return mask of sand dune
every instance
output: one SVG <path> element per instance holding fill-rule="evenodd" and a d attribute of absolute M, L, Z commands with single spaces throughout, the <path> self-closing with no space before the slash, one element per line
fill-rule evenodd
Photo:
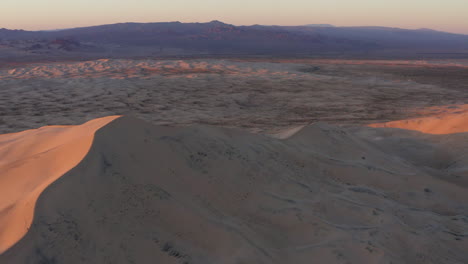
<path fill-rule="evenodd" d="M 0 254 L 21 239 L 30 227 L 33 217 L 37 198 L 49 185 L 75 166 L 85 157 L 92 143 L 95 131 L 117 117 L 109 117 L 94 120 L 80 126 L 53 126 L 11 134 L 0 135 Z"/>
<path fill-rule="evenodd" d="M 157 126 L 127 117 L 121 117 L 97 131 L 90 151 L 78 165 L 47 188 L 37 201 L 33 223 L 25 237 L 0 256 L 0 263 L 283 263 L 454 263 L 468 263 L 468 231 L 468 174 L 467 161 L 468 134 L 434 135 L 389 128 L 340 128 L 320 123 L 281 134 L 281 139 L 230 129 L 201 126 L 178 128 Z M 90 123 L 95 128 L 110 120 L 104 119 Z M 2 223 L 2 228 L 16 223 Z M 85 129 L 89 138 L 92 129 Z M 80 141 L 69 143 L 81 146 Z"/>
<path fill-rule="evenodd" d="M 407 76 L 408 68 L 373 65 L 346 64 L 346 61 L 328 62 L 309 60 L 294 63 L 261 61 L 206 59 L 180 60 L 159 60 L 155 59 L 135 60 L 106 59 L 93 61 L 27 64 L 18 64 L 0 67 L 0 134 L 15 132 L 47 125 L 73 125 L 104 116 L 117 115 L 130 115 L 158 125 L 176 125 L 181 126 L 199 124 L 245 128 L 252 132 L 273 133 L 294 126 L 301 126 L 320 121 L 329 123 L 358 125 L 399 120 L 425 116 L 417 114 L 414 110 L 435 106 L 467 104 L 468 98 L 464 84 L 468 82 L 468 71 L 459 67 L 453 72 L 441 68 L 428 72 L 426 66 L 417 65 L 411 68 L 415 81 Z M 388 60 L 386 64 L 397 63 Z"/>
<path fill-rule="evenodd" d="M 453 67 L 468 68 L 468 63 L 465 59 L 455 60 L 395 60 L 356 60 L 348 59 L 350 60 L 336 59 L 317 59 L 313 61 L 320 63 L 334 63 L 339 64 L 362 65 L 373 65 L 396 66 L 407 66 L 422 67 L 420 66 L 429 67 Z M 291 60 L 289 61 L 299 62 L 304 60 L 296 59 L 298 60 Z"/>
<path fill-rule="evenodd" d="M 461 106 L 453 107 L 447 110 L 442 112 L 428 117 L 397 121 L 369 125 L 372 127 L 386 127 L 397 128 L 420 131 L 420 132 L 432 134 L 448 134 L 468 132 L 468 105 L 463 105 Z M 429 109 L 435 112 L 439 110 L 438 108 L 433 108 Z"/>
<path fill-rule="evenodd" d="M 168 76 L 176 76 L 179 78 L 192 78 L 196 77 L 200 74 L 232 74 L 240 76 L 269 75 L 290 75 L 294 76 L 300 72 L 290 73 L 287 66 L 281 64 L 261 63 L 251 64 L 251 67 L 244 67 L 243 63 L 239 63 L 220 60 L 210 60 L 206 61 L 200 60 L 187 61 L 179 60 L 128 60 L 102 59 L 93 61 L 59 63 L 28 65 L 16 68 L 0 70 L 0 80 L 46 78 L 50 79 L 59 78 L 78 79 L 89 78 L 100 78 L 104 77 L 112 79 L 141 78 L 148 78 L 159 75 Z"/>

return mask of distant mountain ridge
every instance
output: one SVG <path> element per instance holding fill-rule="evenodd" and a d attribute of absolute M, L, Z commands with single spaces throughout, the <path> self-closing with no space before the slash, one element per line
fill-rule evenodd
<path fill-rule="evenodd" d="M 334 25 L 328 24 L 307 24 L 304 26 L 315 27 L 335 27 Z"/>
<path fill-rule="evenodd" d="M 108 51 L 110 46 L 128 50 L 139 47 L 151 50 L 153 54 L 159 50 L 177 49 L 189 54 L 242 54 L 249 55 L 306 54 L 315 55 L 325 53 L 337 53 L 341 54 L 379 52 L 389 50 L 394 52 L 409 53 L 418 51 L 443 52 L 463 52 L 468 51 L 468 35 L 455 34 L 425 29 L 414 30 L 383 27 L 337 27 L 325 24 L 297 26 L 265 26 L 261 25 L 245 26 L 237 26 L 214 20 L 206 23 L 159 22 L 155 23 L 122 23 L 49 31 L 32 31 L 0 29 L 0 42 L 17 41 L 58 41 L 64 40 L 87 44 L 74 46 L 79 47 L 86 45 L 96 47 L 96 51 Z"/>

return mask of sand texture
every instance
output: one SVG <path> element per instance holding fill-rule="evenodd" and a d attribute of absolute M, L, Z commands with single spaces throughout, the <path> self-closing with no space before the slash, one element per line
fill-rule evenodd
<path fill-rule="evenodd" d="M 435 134 L 450 134 L 468 132 L 468 105 L 464 105 L 458 107 L 450 108 L 445 111 L 437 111 L 441 109 L 426 109 L 428 110 L 433 110 L 440 113 L 424 118 L 420 118 L 376 124 L 371 124 L 370 127 L 388 127 L 419 131 L 424 133 Z"/>
<path fill-rule="evenodd" d="M 11 134 L 0 135 L 0 254 L 20 240 L 28 230 L 32 222 L 37 198 L 49 185 L 78 164 L 86 155 L 92 144 L 95 131 L 117 117 L 109 117 L 94 120 L 80 126 L 53 126 Z"/>
<path fill-rule="evenodd" d="M 38 199 L 32 224 L 24 238 L 0 256 L 0 263 L 182 263 L 187 264 L 230 263 L 388 263 L 468 263 L 468 155 L 468 133 L 433 135 L 393 128 L 337 127 L 320 123 L 281 133 L 279 138 L 232 129 L 206 126 L 172 127 L 159 126 L 128 117 L 122 117 L 98 130 L 90 150 L 79 164 L 47 188 Z"/>
<path fill-rule="evenodd" d="M 146 60 L 105 59 L 91 61 L 8 65 L 0 68 L 0 133 L 9 133 L 50 125 L 76 125 L 100 117 L 114 115 L 130 115 L 158 125 L 184 125 L 200 124 L 247 129 L 252 132 L 275 133 L 291 127 L 307 125 L 318 121 L 336 124 L 368 124 L 422 117 L 419 113 L 420 109 L 437 106 L 462 105 L 468 103 L 468 60 L 440 62 L 426 61 L 280 60 L 264 61 L 204 59 L 182 60 Z"/>

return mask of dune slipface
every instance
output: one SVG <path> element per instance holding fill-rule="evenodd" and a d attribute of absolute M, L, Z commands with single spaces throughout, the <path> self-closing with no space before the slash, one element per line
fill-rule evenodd
<path fill-rule="evenodd" d="M 1 263 L 295 263 L 468 263 L 468 213 L 467 134 L 431 135 L 391 128 L 340 128 L 321 124 L 305 127 L 284 140 L 228 129 L 201 126 L 174 128 L 156 126 L 123 116 L 96 132 L 91 149 L 81 163 L 58 179 L 43 192 L 37 201 L 33 223 L 25 237 L 0 256 Z"/>
<path fill-rule="evenodd" d="M 0 135 L 0 254 L 21 239 L 30 227 L 33 217 L 37 198 L 43 192 L 45 188 L 79 163 L 86 154 L 91 146 L 95 131 L 118 117 L 108 117 L 94 120 L 80 126 L 53 126 L 11 134 Z"/>

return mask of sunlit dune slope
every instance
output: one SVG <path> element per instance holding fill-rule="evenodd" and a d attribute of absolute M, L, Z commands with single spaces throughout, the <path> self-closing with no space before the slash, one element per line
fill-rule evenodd
<path fill-rule="evenodd" d="M 93 120 L 80 126 L 52 126 L 11 134 L 0 135 L 0 254 L 21 239 L 30 227 L 33 217 L 37 198 L 44 190 L 49 185 L 75 166 L 84 158 L 91 146 L 95 131 L 118 117 L 112 116 Z"/>
<path fill-rule="evenodd" d="M 442 113 L 428 117 L 396 121 L 384 123 L 372 124 L 369 126 L 374 127 L 384 127 L 399 128 L 403 129 L 420 131 L 420 132 L 432 134 L 448 134 L 468 132 L 468 105 L 464 105 L 461 109 L 457 109 L 457 111 L 452 111 L 448 113 Z"/>
<path fill-rule="evenodd" d="M 38 199 L 33 223 L 25 237 L 0 256 L 0 263 L 151 263 L 220 264 L 243 263 L 273 264 L 340 263 L 468 263 L 468 212 L 467 133 L 448 135 L 429 135 L 398 129 L 342 128 L 319 123 L 282 134 L 282 139 L 230 129 L 205 126 L 179 127 L 156 126 L 133 118 L 121 117 L 97 131 L 91 149 L 78 165 L 48 187 Z M 58 169 L 50 168 L 55 174 Z"/>

